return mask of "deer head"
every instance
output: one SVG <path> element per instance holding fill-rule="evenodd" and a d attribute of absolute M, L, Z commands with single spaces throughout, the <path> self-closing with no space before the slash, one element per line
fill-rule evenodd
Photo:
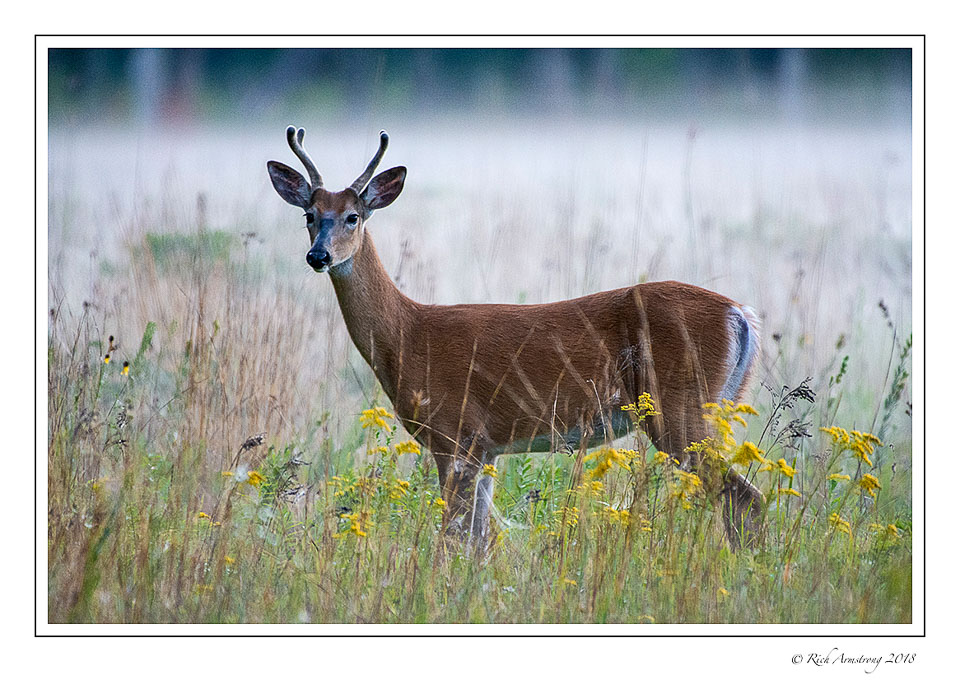
<path fill-rule="evenodd" d="M 347 188 L 336 193 L 324 189 L 321 175 L 303 147 L 304 130 L 289 126 L 286 131 L 288 144 L 307 170 L 309 182 L 297 171 L 283 163 L 271 161 L 266 164 L 273 185 L 280 197 L 290 204 L 304 209 L 311 247 L 306 256 L 307 264 L 316 271 L 321 272 L 349 261 L 362 245 L 364 223 L 375 210 L 389 206 L 402 191 L 407 169 L 400 165 L 372 177 L 387 148 L 389 137 L 385 131 L 381 131 L 379 149 L 361 175 Z"/>

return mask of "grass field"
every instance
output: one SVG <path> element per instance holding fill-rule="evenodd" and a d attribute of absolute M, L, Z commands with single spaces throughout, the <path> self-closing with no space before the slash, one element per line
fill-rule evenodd
<path fill-rule="evenodd" d="M 698 284 L 753 306 L 763 320 L 763 358 L 745 402 L 758 413 L 727 411 L 735 436 L 717 428 L 716 462 L 738 462 L 747 441 L 761 451 L 746 471 L 768 498 L 763 542 L 755 549 L 728 550 L 712 496 L 634 433 L 607 452 L 587 456 L 585 481 L 572 481 L 572 456 L 515 454 L 495 467 L 496 542 L 485 559 L 471 558 L 442 542 L 436 469 L 389 416 L 390 405 L 346 333 L 329 280 L 306 267 L 307 235 L 298 212 L 275 196 L 264 167 L 268 158 L 292 162 L 282 127 L 170 132 L 51 129 L 49 159 L 48 494 L 48 622 L 155 623 L 441 622 L 552 623 L 907 623 L 912 617 L 911 293 L 911 157 L 909 128 L 873 129 L 644 125 L 616 122 L 509 122 L 380 122 L 332 131 L 306 121 L 308 147 L 330 187 L 348 185 L 374 151 L 379 126 L 391 131 L 391 146 L 382 167 L 405 164 L 410 170 L 402 197 L 368 222 L 384 263 L 402 290 L 416 300 L 441 303 L 551 301 L 648 280 L 675 279 Z M 848 436 L 819 429 L 841 428 L 877 436 Z"/>

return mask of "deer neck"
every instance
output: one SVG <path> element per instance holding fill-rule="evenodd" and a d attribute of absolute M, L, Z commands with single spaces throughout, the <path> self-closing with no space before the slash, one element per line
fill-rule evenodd
<path fill-rule="evenodd" d="M 361 246 L 352 258 L 329 271 L 346 326 L 353 342 L 363 357 L 373 369 L 388 395 L 392 398 L 397 376 L 395 369 L 400 364 L 402 340 L 414 302 L 402 294 L 390 278 L 379 258 L 370 234 L 364 228 Z"/>

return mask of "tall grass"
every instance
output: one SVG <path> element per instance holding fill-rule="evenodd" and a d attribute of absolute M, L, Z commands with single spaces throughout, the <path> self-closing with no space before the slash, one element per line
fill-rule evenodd
<path fill-rule="evenodd" d="M 188 145 L 130 195 L 120 179 L 106 174 L 95 188 L 82 172 L 99 155 L 77 142 L 52 147 L 48 361 L 48 618 L 50 622 L 851 622 L 910 622 L 912 535 L 910 425 L 909 252 L 898 200 L 899 169 L 888 168 L 883 226 L 856 212 L 872 206 L 867 157 L 840 166 L 857 174 L 836 188 L 837 168 L 808 166 L 745 186 L 751 205 L 720 195 L 708 172 L 723 165 L 722 156 L 680 136 L 676 184 L 663 174 L 668 156 L 651 137 L 641 205 L 630 172 L 608 190 L 596 180 L 596 160 L 555 160 L 559 153 L 533 153 L 534 161 L 509 160 L 519 169 L 573 169 L 585 193 L 549 175 L 510 195 L 495 175 L 481 135 L 452 161 L 440 156 L 419 167 L 425 179 L 410 178 L 406 201 L 371 223 L 387 265 L 405 292 L 424 300 L 541 301 L 650 278 L 672 277 L 698 282 L 757 306 L 765 318 L 764 363 L 749 401 L 760 414 L 716 453 L 720 467 L 751 441 L 759 453 L 747 470 L 768 497 L 763 539 L 757 547 L 731 552 L 723 538 L 721 509 L 703 475 L 699 488 L 635 434 L 605 456 L 519 455 L 503 458 L 495 471 L 495 534 L 484 558 L 471 557 L 441 536 L 436 471 L 384 414 L 385 429 L 360 412 L 386 403 L 371 374 L 348 341 L 329 286 L 301 266 L 306 237 L 284 228 L 297 222 L 273 212 L 261 158 L 282 156 L 282 136 L 274 152 L 253 147 L 256 168 L 214 191 L 192 181 L 200 154 Z M 865 458 L 820 427 L 874 432 L 884 443 Z M 476 170 L 468 189 L 450 170 Z M 628 161 L 614 160 L 613 169 L 642 173 Z"/>

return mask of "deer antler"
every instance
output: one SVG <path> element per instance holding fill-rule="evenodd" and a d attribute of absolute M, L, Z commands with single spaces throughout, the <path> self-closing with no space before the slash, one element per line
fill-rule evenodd
<path fill-rule="evenodd" d="M 286 133 L 289 146 L 305 167 L 309 176 L 312 189 L 322 188 L 323 184 L 321 175 L 310 157 L 302 146 L 305 131 L 302 127 L 299 130 L 292 126 L 288 126 Z"/>
<path fill-rule="evenodd" d="M 376 168 L 380 162 L 387 148 L 389 137 L 385 131 L 380 131 L 380 144 L 377 152 L 364 171 L 353 183 L 350 188 L 355 191 L 358 195 L 362 192 L 369 182 Z"/>

